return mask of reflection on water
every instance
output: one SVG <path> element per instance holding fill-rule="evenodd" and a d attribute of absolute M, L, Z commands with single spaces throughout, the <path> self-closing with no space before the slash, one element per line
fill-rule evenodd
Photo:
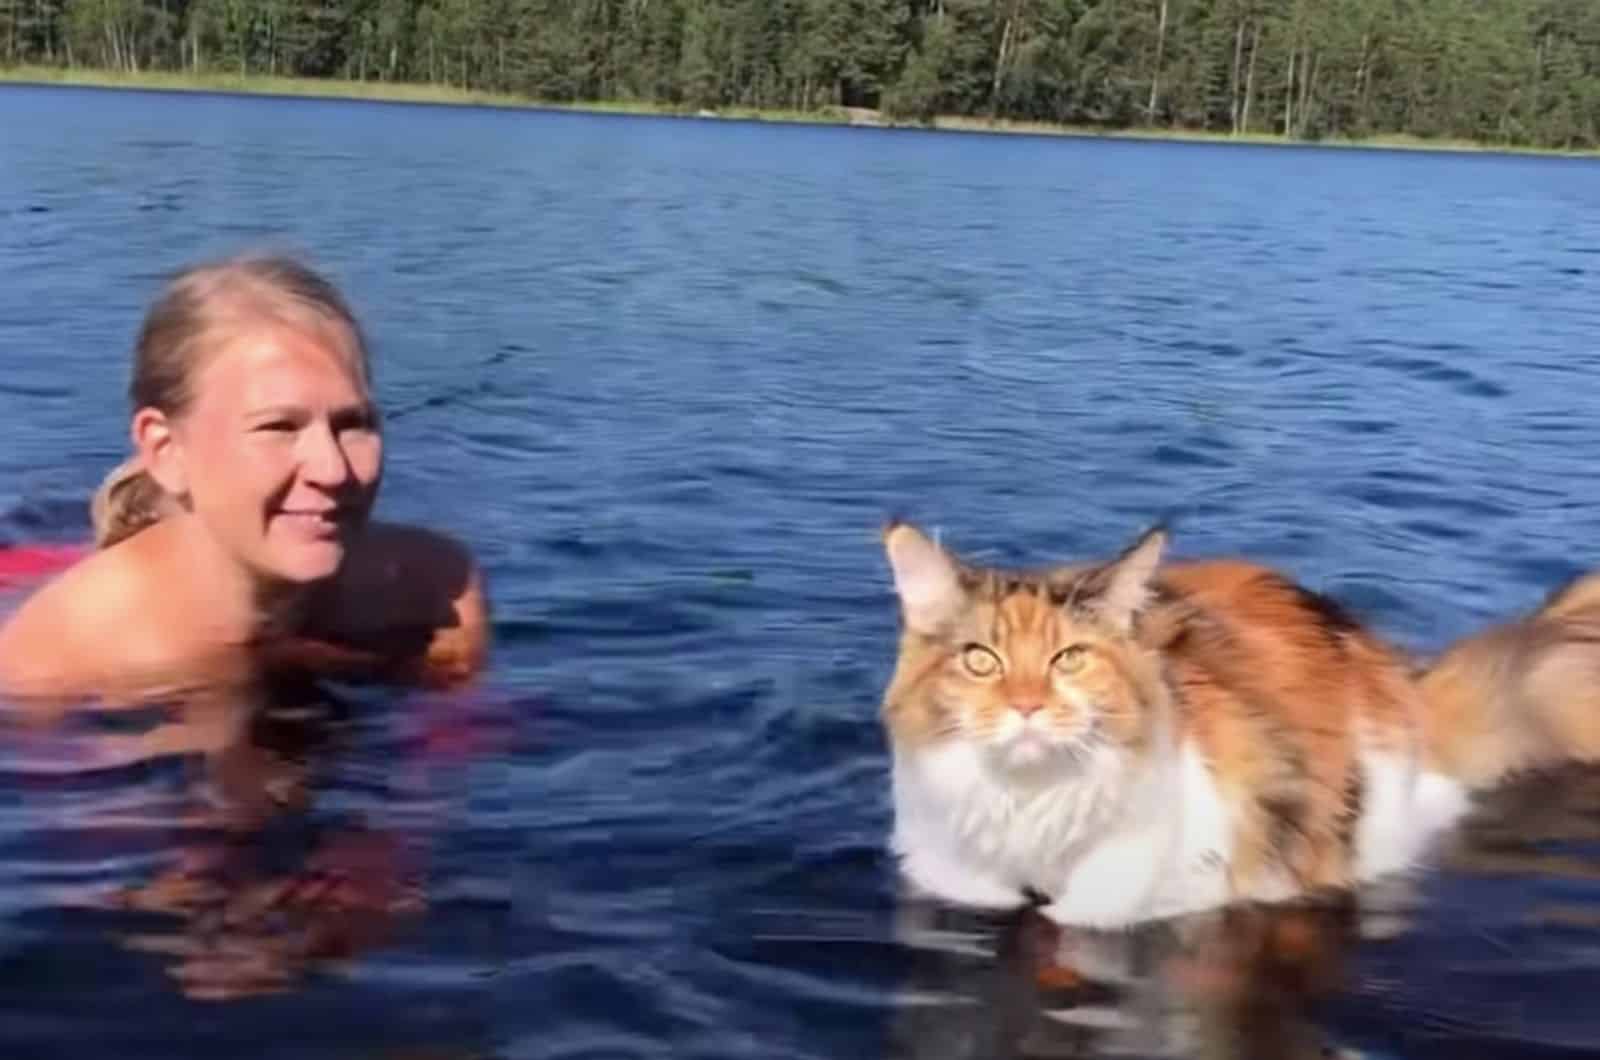
<path fill-rule="evenodd" d="M 166 839 L 149 852 L 146 871 L 90 889 L 75 887 L 55 897 L 63 906 L 124 912 L 108 923 L 107 934 L 127 949 L 154 956 L 181 995 L 194 999 L 226 999 L 285 990 L 314 970 L 380 944 L 424 903 L 403 838 L 353 821 L 330 825 L 313 815 L 318 771 L 335 755 L 347 710 L 336 698 L 317 688 L 295 685 L 253 695 L 219 689 L 181 702 L 104 712 L 82 710 L 57 724 L 20 717 L 5 769 L 63 797 L 62 815 L 47 830 L 74 845 L 129 838 L 141 832 Z M 172 783 L 154 787 L 141 781 L 164 763 L 189 765 L 167 774 Z"/>
<path fill-rule="evenodd" d="M 1500 984 L 1487 1006 L 1464 999 L 1538 952 L 1564 953 L 1574 975 L 1593 972 L 1596 960 L 1561 944 L 1600 925 L 1600 897 L 1559 883 L 1600 878 L 1600 774 L 1572 771 L 1514 783 L 1486 800 L 1428 874 L 1371 888 L 1354 901 L 1227 910 L 1115 933 L 1061 928 L 1033 910 L 1001 915 L 958 910 L 902 895 L 892 912 L 892 941 L 906 959 L 882 1000 L 889 1029 L 883 1056 L 900 1060 L 1099 1057 L 1285 1058 L 1427 1055 L 1416 1042 L 1510 1039 L 1549 1032 L 1550 1016 Z M 427 915 L 425 830 L 385 828 L 352 816 L 318 814 L 318 790 L 347 748 L 354 708 L 322 690 L 295 687 L 250 704 L 232 740 L 219 747 L 168 709 L 13 726 L 3 767 L 14 792 L 29 777 L 31 815 L 65 864 L 103 863 L 112 870 L 88 884 L 63 880 L 48 897 L 61 907 L 96 912 L 103 939 L 157 964 L 172 990 L 186 999 L 211 1002 L 282 993 L 394 944 Z M 1496 900 L 1496 882 L 1549 880 L 1542 901 L 1509 905 Z M 1600 1039 L 1600 1021 L 1578 1008 L 1565 1019 L 1574 1051 Z M 190 762 L 153 785 L 151 769 L 162 760 Z M 460 751 L 461 733 L 434 732 L 432 745 Z M 60 814 L 46 825 L 37 811 L 54 799 Z M 197 750 L 181 746 L 184 733 L 196 734 Z"/>
<path fill-rule="evenodd" d="M 414 880 L 407 880 L 403 846 L 397 837 L 367 830 L 358 823 L 325 829 L 311 821 L 313 755 L 331 753 L 332 702 L 272 703 L 255 716 L 241 737 L 207 756 L 206 784 L 213 798 L 195 840 L 169 853 L 168 864 L 146 881 L 120 887 L 107 896 L 107 905 L 144 914 L 138 926 L 118 934 L 129 948 L 157 955 L 180 990 L 188 997 L 218 999 L 282 990 L 296 984 L 308 971 L 351 956 L 385 940 L 399 917 L 420 912 L 425 904 Z"/>
<path fill-rule="evenodd" d="M 1600 1016 L 1568 1000 L 1599 967 L 1600 771 L 1572 770 L 1523 779 L 1489 795 L 1425 872 L 1320 904 L 1236 908 L 1114 933 L 1059 927 L 1032 909 L 1002 915 L 959 910 L 897 892 L 877 922 L 870 900 L 848 918 L 825 873 L 797 870 L 775 885 L 705 887 L 674 884 L 680 870 L 667 864 L 652 885 L 666 900 L 658 915 L 609 905 L 603 932 L 636 918 L 672 953 L 695 943 L 690 925 L 703 913 L 720 924 L 704 956 L 743 979 L 746 1003 L 780 1010 L 802 998 L 872 1016 L 849 1034 L 788 1051 L 797 1056 L 867 1055 L 904 1060 L 1127 1057 L 1263 1060 L 1376 1057 L 1480 1056 L 1583 1056 L 1600 1041 Z M 148 972 L 138 995 L 212 1004 L 302 994 L 328 979 L 362 980 L 430 929 L 435 848 L 451 839 L 452 796 L 441 775 L 505 751 L 481 705 L 354 696 L 296 683 L 250 694 L 218 688 L 157 706 L 44 719 L 12 713 L 0 753 L 7 854 L 28 892 L 17 905 L 72 918 L 47 930 L 40 953 L 105 962 L 108 946 Z M 597 1055 L 630 1015 L 589 997 L 591 1030 L 533 1055 Z M 642 938 L 616 955 L 627 977 L 670 975 Z M 555 922 L 604 897 L 556 887 L 536 900 Z M 691 1055 L 670 1032 L 632 1037 L 649 1054 Z M 531 964 L 565 960 L 524 934 L 512 959 Z M 707 855 L 735 879 L 742 841 Z M 874 844 L 879 886 L 897 890 L 887 860 Z M 612 843 L 599 859 L 623 864 L 628 852 Z M 373 727 L 397 740 L 373 755 Z M 56 973 L 70 984 L 84 978 L 82 963 Z M 467 1036 L 499 1039 L 492 1021 Z M 774 914 L 777 885 L 792 912 Z M 859 864 L 860 848 L 845 845 L 839 854 Z M 693 805 L 663 808 L 687 817 Z"/>
<path fill-rule="evenodd" d="M 1121 1056 L 1297 1059 L 1324 1056 L 1328 1042 L 1309 1017 L 1312 1007 L 1338 987 L 1356 913 L 1348 903 L 1302 908 L 1248 908 L 1113 933 L 1061 929 L 1031 909 L 994 924 L 957 926 L 947 917 L 922 909 L 923 922 L 907 929 L 906 942 L 927 947 L 905 993 L 890 1056 L 923 1060 L 970 1058 Z"/>
<path fill-rule="evenodd" d="M 412 716 L 386 720 L 384 704 L 350 702 L 327 688 L 295 681 L 264 689 L 208 688 L 162 702 L 104 710 L 85 707 L 44 717 L 34 708 L 7 708 L 0 734 L 0 785 L 6 793 L 4 848 L 26 896 L 16 901 L 25 908 L 52 908 L 80 931 L 91 924 L 90 954 L 108 944 L 132 958 L 135 970 L 156 969 L 172 994 L 192 1002 L 236 1001 L 302 990 L 316 976 L 336 975 L 413 933 L 427 912 L 431 849 L 451 809 L 438 781 L 468 761 L 487 730 L 470 716 L 468 703 L 421 697 L 390 705 Z M 364 766 L 350 754 L 374 720 L 408 731 L 409 757 Z M 350 788 L 365 788 L 382 802 L 375 814 L 350 805 Z M 47 938 L 29 964 L 48 957 L 64 940 Z M 135 974 L 152 1000 L 150 977 Z"/>
<path fill-rule="evenodd" d="M 400 877 L 393 838 L 356 832 L 323 837 L 314 849 L 286 862 L 258 847 L 224 844 L 182 852 L 176 863 L 146 883 L 127 887 L 108 898 L 116 907 L 152 914 L 151 923 L 118 935 L 129 948 L 159 956 L 183 996 L 199 999 L 230 999 L 287 989 L 297 984 L 308 972 L 354 956 L 390 937 L 397 917 L 422 911 L 422 897 Z"/>
<path fill-rule="evenodd" d="M 1137 1057 L 1261 1060 L 1379 1056 L 1576 1056 L 1600 1053 L 1600 1016 L 1583 999 L 1600 963 L 1591 935 L 1600 922 L 1600 900 L 1591 883 L 1600 876 L 1600 771 L 1574 769 L 1523 778 L 1489 795 L 1425 873 L 1381 882 L 1354 896 L 1315 903 L 1243 907 L 1112 933 L 1059 927 L 1032 909 L 1004 916 L 958 912 L 909 898 L 900 905 L 899 938 L 918 953 L 913 970 L 899 990 L 890 1057 L 910 1059 Z M 1498 886 L 1514 880 L 1551 893 L 1547 901 L 1521 903 Z M 1538 962 L 1547 965 L 1532 992 L 1523 977 Z"/>
<path fill-rule="evenodd" d="M 495 604 L 494 706 L 365 693 L 327 715 L 241 735 L 238 715 L 100 718 L 0 732 L 0 1058 L 443 1056 L 836 1060 L 885 1056 L 1146 1055 L 1332 1047 L 1376 1058 L 1576 1057 L 1596 1052 L 1600 922 L 1594 784 L 1565 777 L 1492 802 L 1436 867 L 1407 886 L 1368 891 L 1357 910 L 1262 914 L 1097 938 L 898 903 L 888 856 L 887 760 L 874 710 L 893 651 L 893 602 L 873 528 L 896 510 L 1001 563 L 1101 553 L 1152 517 L 1175 517 L 1183 553 L 1238 552 L 1283 566 L 1421 652 L 1526 605 L 1599 558 L 1600 508 L 1592 503 L 1600 188 L 1593 161 L 971 137 L 349 103 L 0 88 L 0 204 L 23 204 L 0 224 L 0 298 L 1 542 L 81 541 L 87 495 L 125 449 L 128 330 L 166 268 L 254 241 L 306 250 L 348 286 L 370 326 L 391 427 L 383 515 L 459 531 L 483 558 Z"/>

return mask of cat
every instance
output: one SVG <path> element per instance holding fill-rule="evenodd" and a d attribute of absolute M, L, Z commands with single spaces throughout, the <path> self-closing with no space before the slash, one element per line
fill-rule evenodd
<path fill-rule="evenodd" d="M 1536 613 L 1460 641 L 1426 667 L 1364 627 L 1334 601 L 1265 566 L 1233 558 L 1164 563 L 1169 531 L 1151 527 L 1113 559 L 1029 572 L 981 566 L 957 557 L 908 522 L 892 521 L 882 533 L 901 616 L 897 660 L 880 705 L 892 758 L 893 854 L 913 888 L 954 904 L 1002 910 L 1032 903 L 1058 924 L 1111 929 L 1249 902 L 1273 903 L 1334 893 L 1415 867 L 1470 807 L 1471 792 L 1515 772 L 1563 759 L 1600 760 L 1600 577 L 1592 574 L 1551 597 Z"/>

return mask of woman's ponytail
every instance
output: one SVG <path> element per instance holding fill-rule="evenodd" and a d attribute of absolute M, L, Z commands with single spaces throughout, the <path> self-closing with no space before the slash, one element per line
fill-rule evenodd
<path fill-rule="evenodd" d="M 106 476 L 92 498 L 90 512 L 96 548 L 107 548 L 154 524 L 174 509 L 172 499 L 145 469 L 137 455 L 121 463 Z"/>

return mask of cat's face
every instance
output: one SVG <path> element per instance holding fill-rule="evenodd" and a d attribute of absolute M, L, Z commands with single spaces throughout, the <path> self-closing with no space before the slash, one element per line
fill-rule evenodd
<path fill-rule="evenodd" d="M 916 746 L 961 740 L 1004 770 L 1067 769 L 1104 750 L 1137 751 L 1149 740 L 1154 719 L 1166 701 L 1156 658 L 1133 638 L 1133 620 L 1146 597 L 1163 542 L 1161 534 L 1149 535 L 1114 564 L 1029 575 L 965 567 L 910 525 L 891 527 L 885 539 L 905 624 L 896 674 L 886 698 L 885 714 L 895 739 Z"/>

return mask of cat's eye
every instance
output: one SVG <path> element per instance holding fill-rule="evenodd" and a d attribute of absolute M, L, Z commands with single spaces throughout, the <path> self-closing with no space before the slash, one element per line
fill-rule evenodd
<path fill-rule="evenodd" d="M 993 651 L 981 645 L 975 644 L 967 644 L 961 654 L 961 661 L 966 670 L 972 675 L 980 678 L 993 676 L 999 672 L 1001 665 L 999 658 Z"/>
<path fill-rule="evenodd" d="M 1082 644 L 1073 644 L 1063 649 L 1055 655 L 1052 661 L 1052 667 L 1059 672 L 1065 674 L 1072 674 L 1081 671 L 1088 659 L 1089 650 L 1087 646 Z"/>

